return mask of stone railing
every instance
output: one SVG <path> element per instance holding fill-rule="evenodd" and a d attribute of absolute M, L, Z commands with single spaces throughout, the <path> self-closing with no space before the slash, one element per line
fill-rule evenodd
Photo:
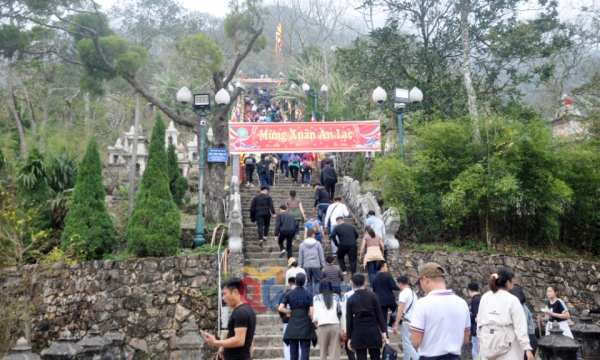
<path fill-rule="evenodd" d="M 239 188 L 239 178 L 236 176 L 232 176 L 230 184 L 229 215 L 228 231 L 229 237 L 229 249 L 230 253 L 241 253 L 243 240 L 242 239 L 243 230 L 241 198 Z"/>
<path fill-rule="evenodd" d="M 401 220 L 396 208 L 390 208 L 386 211 L 382 213 L 376 198 L 371 192 L 363 193 L 359 182 L 345 175 L 342 187 L 342 195 L 349 210 L 360 226 L 364 224 L 367 218 L 367 213 L 371 210 L 375 211 L 377 217 L 384 221 L 386 228 L 386 238 L 384 242 L 388 250 L 394 250 L 399 248 L 399 243 L 395 236 L 401 225 Z"/>

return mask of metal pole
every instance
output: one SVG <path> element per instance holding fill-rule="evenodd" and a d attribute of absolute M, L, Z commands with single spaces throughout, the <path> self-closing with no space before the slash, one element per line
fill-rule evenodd
<path fill-rule="evenodd" d="M 404 153 L 403 132 L 403 121 L 402 116 L 403 110 L 398 110 L 397 113 L 398 130 L 399 136 L 399 145 L 401 153 L 401 157 L 403 164 L 404 162 Z"/>
<path fill-rule="evenodd" d="M 315 106 L 315 116 L 318 116 L 318 94 L 314 93 L 313 92 L 313 96 L 312 94 L 314 100 Z"/>
<path fill-rule="evenodd" d="M 198 207 L 196 225 L 195 232 L 196 236 L 193 240 L 193 247 L 194 249 L 205 244 L 206 242 L 203 235 L 204 233 L 203 210 L 203 204 L 202 200 L 203 194 L 204 151 L 205 126 L 206 116 L 203 112 L 199 114 L 200 116 L 200 132 L 198 153 L 199 155 L 199 172 Z"/>

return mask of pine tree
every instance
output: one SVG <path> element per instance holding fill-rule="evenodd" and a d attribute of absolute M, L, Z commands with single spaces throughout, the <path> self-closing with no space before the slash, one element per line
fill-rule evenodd
<path fill-rule="evenodd" d="M 68 212 L 64 220 L 65 226 L 61 239 L 62 248 L 66 248 L 72 245 L 79 247 L 88 258 L 93 259 L 101 258 L 103 254 L 111 253 L 115 242 L 112 222 L 109 216 L 105 202 L 106 194 L 102 182 L 102 166 L 96 141 L 92 139 L 88 144 L 86 152 L 80 164 L 72 197 L 68 204 Z"/>
<path fill-rule="evenodd" d="M 183 177 L 179 171 L 177 155 L 175 150 L 175 146 L 172 142 L 172 137 L 169 137 L 168 156 L 168 173 L 170 184 L 170 188 L 175 204 L 180 208 L 183 204 L 182 200 L 189 186 L 188 180 L 184 177 Z"/>
<path fill-rule="evenodd" d="M 142 257 L 149 256 L 167 256 L 174 255 L 179 248 L 180 228 L 180 215 L 179 210 L 175 204 L 170 190 L 167 172 L 168 167 L 167 156 L 164 145 L 166 127 L 158 115 L 149 147 L 147 164 L 139 191 L 136 197 L 135 206 L 128 223 L 128 251 Z"/>

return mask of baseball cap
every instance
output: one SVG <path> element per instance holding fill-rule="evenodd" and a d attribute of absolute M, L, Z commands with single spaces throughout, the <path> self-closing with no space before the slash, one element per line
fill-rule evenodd
<path fill-rule="evenodd" d="M 376 215 L 375 211 L 371 210 L 368 212 L 368 215 Z"/>
<path fill-rule="evenodd" d="M 293 263 L 297 261 L 294 257 L 292 257 L 288 259 L 288 268 L 290 265 L 291 267 Z"/>
<path fill-rule="evenodd" d="M 432 262 L 422 265 L 418 270 L 418 278 L 414 284 L 415 285 L 420 285 L 421 278 L 426 277 L 430 278 L 435 277 L 441 277 L 439 276 L 445 277 L 447 273 L 442 266 L 437 263 Z"/>

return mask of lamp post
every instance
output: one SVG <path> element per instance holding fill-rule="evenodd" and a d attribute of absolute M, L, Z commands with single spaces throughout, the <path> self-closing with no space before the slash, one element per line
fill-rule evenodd
<path fill-rule="evenodd" d="M 315 117 L 318 113 L 318 100 L 320 96 L 321 95 L 317 92 L 311 90 L 309 85 L 305 82 L 302 86 L 302 89 L 306 94 L 314 99 L 315 115 Z M 321 88 L 321 93 L 326 94 L 328 90 L 327 86 L 324 83 Z"/>
<path fill-rule="evenodd" d="M 373 92 L 372 96 L 373 100 L 379 105 L 382 110 L 385 108 L 395 113 L 397 116 L 399 139 L 399 143 L 402 161 L 404 162 L 403 122 L 402 115 L 407 112 L 418 107 L 423 99 L 423 93 L 416 87 L 410 90 L 406 89 L 398 88 L 395 89 L 395 95 L 393 99 L 394 105 L 393 107 L 385 103 L 387 99 L 387 93 L 381 87 L 377 87 Z"/>
<path fill-rule="evenodd" d="M 192 104 L 188 107 L 200 117 L 200 128 L 198 152 L 199 162 L 199 174 L 198 207 L 195 231 L 195 237 L 193 240 L 193 249 L 205 244 L 204 233 L 203 208 L 203 203 L 202 199 L 203 193 L 204 161 L 204 148 L 205 134 L 206 116 L 213 114 L 215 110 L 211 110 L 210 99 L 210 94 L 196 94 L 192 95 L 190 91 L 187 87 L 182 87 L 177 94 L 177 101 L 181 103 L 183 107 L 187 107 L 188 103 Z M 220 89 L 215 96 L 215 102 L 222 110 L 230 100 L 230 94 L 224 89 Z M 209 131 L 209 135 L 212 135 L 212 131 Z"/>

